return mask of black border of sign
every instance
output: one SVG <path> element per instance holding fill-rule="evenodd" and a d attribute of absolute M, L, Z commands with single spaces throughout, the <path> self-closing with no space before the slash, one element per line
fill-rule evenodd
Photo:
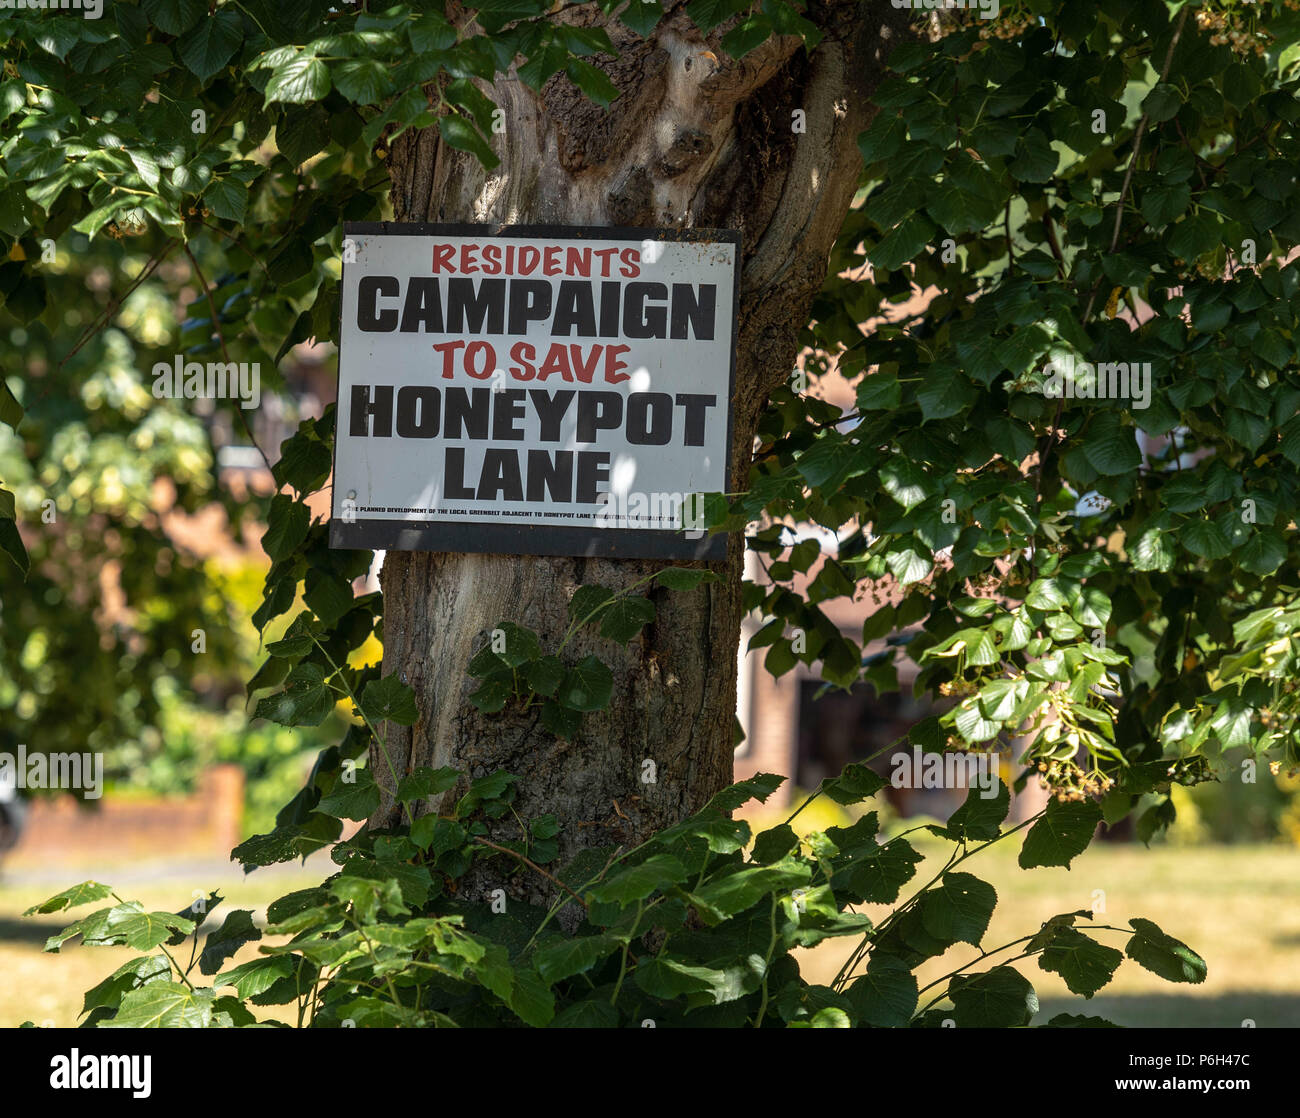
<path fill-rule="evenodd" d="M 329 543 L 330 548 L 443 551 L 558 556 L 596 556 L 614 558 L 723 560 L 728 556 L 728 533 L 707 534 L 694 541 L 683 531 L 652 530 L 406 520 L 358 520 L 350 524 L 334 517 L 332 492 Z M 447 223 L 344 222 L 344 235 L 459 236 L 618 239 L 731 243 L 735 245 L 727 413 L 725 478 L 726 492 L 733 491 L 733 431 L 736 365 L 736 332 L 739 309 L 741 233 L 737 230 Z M 341 405 L 342 309 L 340 300 L 339 359 L 336 398 Z M 333 477 L 337 479 L 338 434 L 336 429 Z M 336 404 L 336 428 L 342 412 Z"/>

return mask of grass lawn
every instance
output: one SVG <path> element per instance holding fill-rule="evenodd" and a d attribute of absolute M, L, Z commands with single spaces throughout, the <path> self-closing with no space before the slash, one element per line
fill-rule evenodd
<path fill-rule="evenodd" d="M 1125 958 L 1111 983 L 1089 1001 L 1070 993 L 1060 978 L 1027 959 L 1014 964 L 1037 989 L 1042 1011 L 1035 1020 L 1039 1024 L 1060 1012 L 1101 1016 L 1123 1025 L 1149 1027 L 1240 1027 L 1247 1018 L 1260 1027 L 1300 1027 L 1300 851 L 1287 846 L 1152 847 L 1095 843 L 1067 869 L 1021 870 L 1016 864 L 1020 844 L 1014 838 L 975 855 L 960 867 L 995 886 L 1000 900 L 982 945 L 988 950 L 1035 931 L 1050 915 L 1092 907 L 1095 890 L 1103 890 L 1106 910 L 1097 921 L 1125 928 L 1128 916 L 1146 917 L 1200 953 L 1208 963 L 1208 979 L 1201 985 L 1170 984 Z M 810 981 L 830 982 L 850 952 L 848 941 L 829 941 L 803 954 L 802 971 Z M 919 970 L 921 986 L 978 957 L 975 949 L 961 943 Z M 918 886 L 939 871 L 950 846 L 936 841 L 932 846 L 915 845 L 929 855 L 913 882 Z M 1127 937 L 1121 932 L 1098 932 L 1096 938 L 1123 951 Z M 885 917 L 889 908 L 867 905 L 863 910 L 875 920 Z M 923 1006 L 938 991 L 934 988 L 922 997 Z M 1014 949 L 990 962 L 1017 954 Z"/>
<path fill-rule="evenodd" d="M 1095 889 L 1105 891 L 1105 922 L 1124 927 L 1127 916 L 1145 916 L 1201 953 L 1208 962 L 1209 979 L 1201 986 L 1171 985 L 1126 959 L 1112 984 L 1090 1001 L 1071 996 L 1060 979 L 1027 960 L 1016 964 L 1037 988 L 1042 1006 L 1039 1022 L 1059 1012 L 1096 1014 L 1129 1026 L 1238 1028 L 1248 1018 L 1259 1027 L 1300 1027 L 1300 851 L 1287 846 L 1169 847 L 1120 846 L 1096 843 L 1074 862 L 1074 868 L 1021 871 L 1014 862 L 1020 845 L 1014 839 L 978 854 L 960 867 L 992 883 L 1001 899 L 983 945 L 993 947 L 1036 930 L 1052 914 L 1093 906 Z M 70 870 L 65 883 L 0 887 L 0 1027 L 13 1027 L 27 1020 L 64 1027 L 76 1024 L 84 992 L 134 955 L 130 950 L 66 946 L 58 955 L 41 951 L 46 937 L 92 909 L 24 919 L 23 910 L 82 878 Z M 261 920 L 268 902 L 293 889 L 319 883 L 326 865 L 256 873 L 245 879 L 236 868 L 220 879 L 196 877 L 195 886 L 220 888 L 227 901 L 212 917 L 218 927 L 224 910 L 250 907 Z M 147 908 L 174 911 L 186 906 L 192 891 L 187 878 L 174 876 L 172 883 L 152 881 L 118 890 L 123 899 L 141 901 Z M 853 945 L 834 940 L 800 955 L 804 974 L 811 981 L 829 982 Z M 975 949 L 960 944 L 921 970 L 922 985 L 976 957 Z M 925 882 L 938 870 L 946 846 L 916 844 L 930 856 L 913 882 Z M 1126 937 L 1119 933 L 1100 933 L 1105 941 L 1122 949 Z M 234 960 L 240 963 L 257 955 L 257 944 L 246 946 Z M 887 908 L 867 908 L 874 920 L 885 916 Z"/>
<path fill-rule="evenodd" d="M 23 911 L 85 878 L 70 870 L 65 883 L 13 886 L 0 881 L 0 1028 L 17 1026 L 30 1019 L 38 1025 L 69 1027 L 78 1023 L 85 992 L 139 953 L 127 948 L 86 947 L 66 943 L 57 954 L 42 951 L 47 937 L 112 900 L 47 915 L 22 917 Z M 149 910 L 177 912 L 190 905 L 194 887 L 222 893 L 224 902 L 212 911 L 207 928 L 218 928 L 228 912 L 237 908 L 253 909 L 256 922 L 264 925 L 266 905 L 290 891 L 318 884 L 333 866 L 326 861 L 324 868 L 259 870 L 245 879 L 238 867 L 223 868 L 218 876 L 206 871 L 189 878 L 120 887 L 115 890 L 124 901 L 138 900 Z M 283 1007 L 257 1009 L 258 1018 L 292 1020 L 292 1014 Z M 257 957 L 258 943 L 246 945 L 225 967 Z M 190 960 L 189 942 L 171 950 L 183 966 Z M 114 877 L 100 869 L 96 878 L 113 886 Z"/>

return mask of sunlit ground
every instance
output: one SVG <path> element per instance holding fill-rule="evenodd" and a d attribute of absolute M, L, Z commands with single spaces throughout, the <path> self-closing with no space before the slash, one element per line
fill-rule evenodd
<path fill-rule="evenodd" d="M 36 885 L 0 883 L 0 1027 L 14 1027 L 28 1020 L 42 1026 L 69 1027 L 78 1023 L 85 992 L 139 953 L 130 949 L 65 945 L 57 954 L 43 952 L 46 937 L 113 901 L 102 901 L 67 912 L 23 918 L 23 911 L 84 878 L 71 871 L 65 883 Z M 189 906 L 195 888 L 219 891 L 226 900 L 212 912 L 205 929 L 218 928 L 226 912 L 238 908 L 252 909 L 259 925 L 264 924 L 266 905 L 292 890 L 318 884 L 334 867 L 329 862 L 306 869 L 259 870 L 245 879 L 237 866 L 216 867 L 191 874 L 166 874 L 166 880 L 121 885 L 116 891 L 124 901 L 138 900 L 149 910 L 177 912 Z M 292 1020 L 292 1010 L 284 1007 L 256 1008 L 258 1018 Z M 245 945 L 223 970 L 258 956 L 258 943 Z M 182 947 L 171 949 L 183 966 L 189 962 L 191 939 Z M 141 881 L 138 867 L 123 867 L 119 879 Z M 113 874 L 97 866 L 94 879 L 116 886 Z"/>
<path fill-rule="evenodd" d="M 1287 846 L 1140 847 L 1095 843 L 1071 869 L 1020 870 L 1016 864 L 1017 838 L 976 855 L 961 867 L 995 885 L 1000 901 L 984 943 L 989 948 L 1032 932 L 1052 914 L 1093 906 L 1095 889 L 1105 891 L 1105 922 L 1124 927 L 1127 916 L 1145 916 L 1199 951 L 1208 960 L 1209 978 L 1202 986 L 1171 985 L 1126 959 L 1112 984 L 1089 1002 L 1070 995 L 1061 981 L 1029 961 L 1016 964 L 1037 988 L 1043 1009 L 1038 1023 L 1059 1012 L 1096 1014 L 1130 1026 L 1239 1028 L 1246 1019 L 1261 1027 L 1300 1027 L 1300 851 Z M 45 937 L 93 909 L 26 919 L 21 911 L 80 879 L 70 870 L 66 883 L 0 884 L 0 1026 L 11 1027 L 28 1020 L 62 1027 L 76 1024 L 84 992 L 134 955 L 130 950 L 67 946 L 57 955 L 42 952 Z M 227 908 L 252 908 L 260 921 L 269 902 L 291 890 L 317 883 L 331 868 L 326 861 L 319 866 L 260 871 L 245 879 L 235 867 L 193 876 L 170 872 L 166 880 L 141 873 L 139 866 L 123 867 L 120 895 L 154 909 L 177 911 L 189 903 L 193 888 L 221 887 Z M 826 982 L 835 975 L 851 944 L 842 939 L 802 954 L 803 971 L 808 980 Z M 975 957 L 975 949 L 962 944 L 920 970 L 922 985 Z M 917 886 L 938 871 L 939 843 L 913 883 Z M 1103 932 L 1100 938 L 1123 949 L 1124 935 Z M 257 944 L 245 946 L 234 963 L 256 956 Z M 260 1010 L 258 1016 L 288 1019 L 288 1010 Z M 867 909 L 878 920 L 888 910 Z M 114 881 L 100 869 L 100 880 Z"/>
<path fill-rule="evenodd" d="M 1125 958 L 1111 983 L 1089 1001 L 1071 994 L 1061 980 L 1029 959 L 1014 964 L 1036 988 L 1042 1009 L 1035 1024 L 1062 1012 L 1100 1016 L 1124 1025 L 1151 1027 L 1240 1027 L 1249 1019 L 1258 1027 L 1300 1027 L 1300 851 L 1288 846 L 1146 847 L 1095 843 L 1067 869 L 1021 870 L 1016 863 L 1020 843 L 1017 836 L 973 856 L 960 868 L 993 884 L 1000 898 L 983 945 L 987 950 L 1033 932 L 1051 915 L 1093 906 L 1093 890 L 1104 890 L 1106 911 L 1097 921 L 1127 928 L 1127 916 L 1146 917 L 1199 952 L 1208 962 L 1208 978 L 1202 985 L 1170 984 Z M 830 982 L 849 952 L 848 941 L 831 941 L 803 954 L 802 971 L 810 981 Z M 977 957 L 974 949 L 961 943 L 940 959 L 929 961 L 918 973 L 921 986 Z M 913 882 L 918 886 L 939 871 L 950 845 L 935 843 Z M 1118 932 L 1098 932 L 1095 937 L 1122 951 L 1128 937 Z M 881 920 L 889 909 L 870 905 L 861 910 Z M 938 986 L 922 996 L 922 1005 L 938 992 Z"/>

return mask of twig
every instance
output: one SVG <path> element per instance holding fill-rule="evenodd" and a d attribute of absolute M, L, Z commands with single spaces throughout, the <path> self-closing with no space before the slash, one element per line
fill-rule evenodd
<path fill-rule="evenodd" d="M 523 855 L 509 848 L 479 837 L 475 840 L 479 844 L 510 855 L 518 859 L 529 867 L 566 891 L 584 907 L 588 907 L 587 902 L 562 881 Z"/>
<path fill-rule="evenodd" d="M 1108 254 L 1113 254 L 1118 244 L 1122 225 L 1124 205 L 1148 122 L 1148 114 L 1144 112 L 1139 121 L 1135 134 L 1132 153 L 1125 174 L 1116 208 L 1114 227 Z M 1183 8 L 1168 49 L 1157 84 L 1164 83 L 1171 67 L 1173 55 L 1190 10 L 1189 4 Z M 1090 316 L 1094 301 L 1099 290 L 1099 284 L 1095 284 L 1083 317 L 1085 323 Z"/>
<path fill-rule="evenodd" d="M 167 243 L 161 251 L 150 259 L 121 296 L 111 299 L 106 308 L 83 333 L 77 342 L 59 363 L 58 370 L 62 370 L 64 366 L 94 335 L 98 333 L 130 294 L 153 273 L 167 255 L 179 241 L 175 238 Z"/>
<path fill-rule="evenodd" d="M 183 250 L 190 261 L 196 276 L 207 299 L 211 311 L 213 331 L 216 335 L 224 361 L 228 366 L 231 362 L 221 327 L 220 320 L 214 297 L 188 244 L 185 244 Z M 248 438 L 263 460 L 268 470 L 273 472 L 273 466 L 266 454 L 261 448 L 252 432 L 242 407 L 235 407 L 235 411 Z"/>

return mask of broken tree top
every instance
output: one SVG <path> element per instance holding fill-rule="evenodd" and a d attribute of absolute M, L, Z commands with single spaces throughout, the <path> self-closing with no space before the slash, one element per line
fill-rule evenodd
<path fill-rule="evenodd" d="M 331 545 L 344 547 L 666 558 L 721 558 L 726 537 L 704 532 L 702 494 L 728 491 L 739 237 L 736 232 L 382 224 L 345 225 L 338 408 Z"/>

